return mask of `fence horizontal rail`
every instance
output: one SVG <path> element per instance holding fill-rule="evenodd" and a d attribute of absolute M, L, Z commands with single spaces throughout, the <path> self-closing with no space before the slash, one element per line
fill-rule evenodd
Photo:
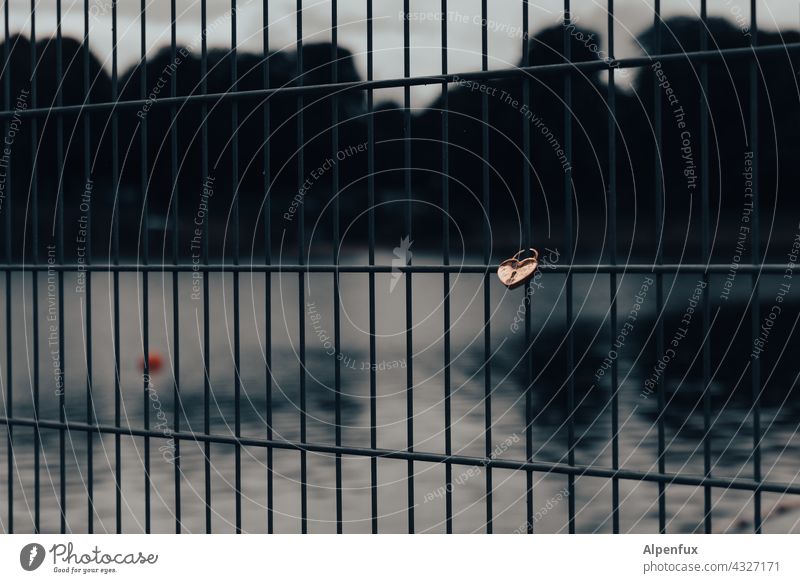
<path fill-rule="evenodd" d="M 786 43 L 788 44 L 661 54 L 613 60 L 602 60 L 549 64 L 450 74 L 394 78 L 381 80 L 356 81 L 235 91 L 148 99 L 142 99 L 32 108 L 17 111 L 13 110 L 0 110 L 0 119 L 15 117 L 46 117 L 50 115 L 76 115 L 114 110 L 138 109 L 147 106 L 148 110 L 158 107 L 174 107 L 186 104 L 225 101 L 265 100 L 273 96 L 281 95 L 296 97 L 315 94 L 326 94 L 337 95 L 345 92 L 455 83 L 461 80 L 492 80 L 528 76 L 535 77 L 567 73 L 571 71 L 592 72 L 616 69 L 645 67 L 657 61 L 670 62 L 685 60 L 692 62 L 751 58 L 800 51 L 800 43 Z"/>
<path fill-rule="evenodd" d="M 402 266 L 378 265 L 314 264 L 310 265 L 290 264 L 200 264 L 120 264 L 62 265 L 46 264 L 0 264 L 0 271 L 13 272 L 41 272 L 45 271 L 66 272 L 88 271 L 93 272 L 191 272 L 279 273 L 283 272 L 292 273 L 430 273 L 435 274 L 450 273 L 483 274 L 498 270 L 499 264 L 485 265 L 479 264 L 457 265 L 408 265 Z M 668 264 L 660 263 L 656 265 L 648 264 L 597 264 L 551 265 L 541 268 L 541 272 L 590 274 L 594 273 L 637 274 L 656 273 L 677 275 L 695 273 L 728 273 L 731 268 L 731 264 Z M 800 272 L 800 264 L 737 264 L 736 272 L 754 274 L 779 274 Z"/>
<path fill-rule="evenodd" d="M 800 494 L 800 484 L 789 484 L 724 477 L 696 476 L 684 474 L 663 473 L 566 464 L 541 461 L 528 461 L 430 453 L 426 452 L 363 447 L 344 446 L 246 437 L 229 436 L 188 432 L 169 432 L 125 427 L 21 418 L 0 418 L 0 425 L 30 427 L 40 429 L 75 431 L 136 437 L 144 437 L 267 448 L 379 458 L 493 468 L 564 475 L 606 478 L 700 487 L 704 486 L 729 489 L 787 494 Z"/>

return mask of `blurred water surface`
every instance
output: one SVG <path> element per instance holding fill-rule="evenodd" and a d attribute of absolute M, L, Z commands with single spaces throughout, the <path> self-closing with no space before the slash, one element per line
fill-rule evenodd
<path fill-rule="evenodd" d="M 647 380 L 658 376 L 655 336 L 656 294 L 653 276 L 627 274 L 618 278 L 616 333 L 610 335 L 608 275 L 574 274 L 573 368 L 567 358 L 566 277 L 543 271 L 526 304 L 523 289 L 508 291 L 492 275 L 487 279 L 490 293 L 490 373 L 492 438 L 488 448 L 501 458 L 525 459 L 525 391 L 528 384 L 524 325 L 514 324 L 515 315 L 531 309 L 533 364 L 533 448 L 536 461 L 566 462 L 569 382 L 575 389 L 575 458 L 577 464 L 611 467 L 610 361 L 618 365 L 620 465 L 631 470 L 656 471 L 658 454 L 656 397 L 645 389 Z M 209 291 L 210 433 L 233 436 L 235 415 L 233 275 L 218 273 L 198 282 L 187 272 L 178 277 L 180 349 L 175 353 L 171 275 L 148 275 L 149 350 L 163 356 L 164 367 L 151 375 L 149 392 L 145 393 L 142 369 L 142 274 L 122 273 L 120 279 L 121 425 L 142 428 L 147 407 L 151 425 L 165 436 L 150 439 L 151 518 L 153 532 L 175 531 L 175 472 L 170 435 L 174 420 L 173 365 L 180 368 L 180 430 L 202 432 L 204 423 L 203 292 Z M 711 349 L 712 473 L 716 476 L 753 477 L 749 354 L 752 347 L 748 317 L 749 279 L 739 276 L 730 301 L 719 300 L 725 275 L 710 278 L 711 333 L 704 337 L 699 304 L 685 324 L 699 275 L 663 276 L 665 308 L 662 316 L 666 349 L 678 334 L 678 346 L 661 371 L 667 404 L 663 415 L 667 472 L 703 474 L 702 341 Z M 267 317 L 264 273 L 239 274 L 241 435 L 266 438 L 267 375 L 271 373 L 273 427 L 275 439 L 300 440 L 300 397 L 299 322 L 305 327 L 305 369 L 309 443 L 334 443 L 333 275 L 304 274 L 304 307 L 300 305 L 296 272 L 270 275 L 271 306 Z M 379 448 L 406 449 L 407 366 L 413 362 L 414 450 L 444 453 L 444 291 L 442 274 L 412 275 L 413 354 L 406 354 L 406 287 L 403 275 L 388 273 L 375 276 L 376 316 L 377 443 Z M 91 339 L 93 415 L 102 426 L 115 424 L 112 276 L 104 272 L 91 274 L 91 335 L 86 334 L 86 293 L 75 293 L 76 273 L 65 274 L 64 308 L 48 321 L 48 273 L 38 275 L 40 418 L 57 421 L 59 400 L 52 359 L 59 358 L 64 370 L 65 416 L 73 422 L 87 421 L 86 339 Z M 453 454 L 483 457 L 485 450 L 484 277 L 479 274 L 451 275 L 450 320 Z M 796 384 L 796 307 L 786 306 L 761 357 L 762 468 L 765 480 L 798 483 L 798 402 L 792 392 Z M 368 274 L 341 274 L 341 339 L 342 441 L 346 446 L 370 446 Z M 14 417 L 33 418 L 33 283 L 31 274 L 12 274 L 12 335 L 2 341 L 3 416 L 11 393 Z M 124 532 L 141 532 L 145 526 L 144 438 L 121 437 L 122 524 Z M 34 510 L 34 430 L 17 426 L 11 465 L 15 532 L 32 531 Z M 205 463 L 202 443 L 180 443 L 181 523 L 185 532 L 205 531 Z M 87 436 L 74 431 L 65 435 L 66 514 L 69 531 L 84 532 L 88 526 Z M 300 532 L 300 453 L 276 449 L 273 458 L 275 532 Z M 242 447 L 242 529 L 250 533 L 267 529 L 267 451 L 262 447 Z M 336 532 L 334 456 L 308 453 L 308 531 Z M 94 436 L 92 472 L 95 532 L 115 531 L 115 436 Z M 486 470 L 453 465 L 454 531 L 483 532 L 486 518 Z M 342 462 L 344 532 L 370 532 L 370 458 L 344 455 Z M 407 464 L 402 460 L 377 460 L 379 531 L 406 532 Z M 235 518 L 234 445 L 210 445 L 212 531 L 233 532 Z M 445 531 L 444 464 L 414 463 L 416 531 Z M 526 523 L 525 472 L 492 471 L 494 532 L 523 532 Z M 579 532 L 611 532 L 611 480 L 580 477 L 575 483 L 576 527 Z M 59 430 L 41 432 L 41 530 L 59 532 L 60 457 Z M 658 532 L 657 484 L 620 481 L 620 525 L 623 532 Z M 534 473 L 534 505 L 537 532 L 567 531 L 566 476 Z M 668 532 L 701 532 L 703 521 L 703 488 L 669 485 L 666 490 Z M 713 489 L 714 532 L 752 530 L 752 492 Z M 764 494 L 765 531 L 797 531 L 800 512 L 791 496 Z M 0 525 L 8 525 L 8 448 L 5 438 L 0 443 Z M 761 278 L 762 315 L 767 313 L 781 278 Z M 64 355 L 47 342 L 50 333 L 64 333 Z M 632 325 L 611 359 L 612 343 L 627 321 Z M 13 354 L 11 383 L 7 382 L 6 344 L 10 339 Z M 439 258 L 414 256 L 414 264 L 437 263 Z"/>

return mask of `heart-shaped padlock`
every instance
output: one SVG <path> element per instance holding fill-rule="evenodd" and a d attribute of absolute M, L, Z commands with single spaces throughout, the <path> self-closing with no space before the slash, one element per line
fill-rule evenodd
<path fill-rule="evenodd" d="M 518 257 L 526 250 L 521 250 L 511 258 L 506 260 L 501 263 L 498 269 L 497 274 L 501 282 L 511 290 L 523 284 L 532 277 L 538 265 L 538 250 L 531 248 L 532 256 L 521 260 Z"/>

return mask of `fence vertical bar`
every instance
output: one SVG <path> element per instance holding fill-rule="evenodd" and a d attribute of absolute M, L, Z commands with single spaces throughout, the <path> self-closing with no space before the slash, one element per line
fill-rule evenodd
<path fill-rule="evenodd" d="M 451 400 L 451 340 L 450 334 L 451 318 L 450 295 L 451 291 L 450 274 L 444 270 L 443 277 L 443 338 L 444 398 L 445 454 L 448 456 L 452 455 Z M 450 239 L 449 160 L 449 87 L 447 82 L 442 82 L 442 89 L 442 176 L 443 238 L 442 243 L 443 265 L 450 265 Z M 445 523 L 447 533 L 452 534 L 453 528 L 452 463 L 445 463 Z M 441 68 L 443 76 L 448 74 L 448 13 L 447 0 L 442 0 L 441 7 L 442 16 L 441 23 Z"/>
<path fill-rule="evenodd" d="M 56 113 L 56 171 L 57 175 L 55 237 L 57 244 L 56 258 L 59 264 L 64 264 L 64 229 L 63 146 L 63 117 Z M 62 13 L 61 0 L 56 1 L 56 37 L 55 41 L 56 53 L 56 107 L 63 106 L 63 55 L 62 32 Z M 59 497 L 60 533 L 65 533 L 67 528 L 66 511 L 67 494 L 66 489 L 65 429 L 60 429 L 59 434 Z M 61 361 L 61 387 L 56 377 L 56 386 L 59 404 L 59 420 L 64 422 L 66 417 L 65 404 L 65 387 L 64 336 L 64 321 L 58 323 L 58 348 Z M 64 272 L 58 271 L 58 317 L 63 318 L 64 310 Z M 92 482 L 87 479 L 87 493 L 91 505 Z M 91 533 L 91 516 L 87 527 Z M 84 38 L 84 48 L 89 39 Z M 87 459 L 91 453 L 87 448 Z M 87 465 L 87 474 L 91 470 Z M 87 432 L 87 439 L 92 435 Z"/>
<path fill-rule="evenodd" d="M 5 411 L 8 418 L 13 418 L 13 367 L 12 334 L 12 270 L 8 268 L 5 275 L 6 321 L 6 404 Z M 8 518 L 8 530 L 10 534 L 14 533 L 14 477 L 13 425 L 7 424 L 7 474 L 8 496 L 7 504 Z M 10 27 L 9 23 L 10 13 L 9 2 L 4 2 L 4 51 L 5 67 L 3 83 L 4 103 L 6 111 L 11 109 L 10 72 Z M 12 210 L 12 176 L 10 166 L 6 172 L 6 186 L 8 194 L 5 203 L 5 249 L 6 262 L 9 267 L 12 263 L 12 235 L 13 231 L 11 218 Z M 5 136 L 10 132 L 10 118 L 6 118 L 4 125 Z"/>
<path fill-rule="evenodd" d="M 658 234 L 655 262 L 659 267 L 663 262 L 664 204 L 663 166 L 661 157 L 662 137 L 662 104 L 661 89 L 654 77 L 653 85 L 655 140 L 654 154 L 655 186 L 655 206 L 656 230 Z M 665 434 L 664 424 L 665 390 L 663 378 L 657 378 L 657 433 L 658 471 L 662 474 L 665 470 Z M 663 286 L 663 275 L 659 269 L 656 274 L 656 359 L 664 353 L 664 337 L 663 314 L 664 309 Z M 655 0 L 654 9 L 654 52 L 660 55 L 662 28 L 660 0 Z M 658 482 L 659 532 L 663 534 L 666 530 L 665 482 Z"/>
<path fill-rule="evenodd" d="M 341 393 L 341 359 L 340 301 L 339 273 L 333 272 L 334 343 L 336 356 L 334 363 L 335 431 L 335 444 L 340 447 L 342 442 Z M 339 261 L 340 230 L 339 223 L 339 165 L 334 163 L 332 174 L 332 190 L 331 195 L 333 197 L 332 212 L 333 265 L 338 265 Z M 331 0 L 331 81 L 337 84 L 339 63 L 338 58 L 338 8 L 336 0 Z M 335 481 L 336 527 L 338 535 L 342 533 L 342 465 L 341 454 L 337 453 L 335 457 Z M 338 98 L 335 93 L 331 99 L 331 106 L 332 152 L 337 153 L 339 149 L 338 106 Z"/>
<path fill-rule="evenodd" d="M 87 270 L 85 277 L 85 298 L 86 312 L 85 316 L 86 338 L 85 346 L 87 375 L 86 382 L 86 421 L 89 426 L 94 425 L 96 421 L 93 394 L 92 293 L 92 279 L 91 270 Z M 85 213 L 86 236 L 85 244 L 85 260 L 88 267 L 92 262 L 92 171 L 91 148 L 91 118 L 88 112 L 84 114 L 84 188 L 82 201 L 89 197 Z M 84 98 L 87 103 L 92 102 L 90 93 L 92 84 L 90 66 L 91 59 L 90 40 L 89 11 L 88 0 L 84 0 L 84 45 L 82 53 L 83 61 L 83 82 Z M 93 451 L 94 432 L 86 432 L 88 486 L 87 515 L 88 531 L 90 535 L 94 530 L 94 474 Z"/>
<path fill-rule="evenodd" d="M 202 243 L 202 249 L 204 269 L 203 307 L 204 387 L 203 405 L 204 409 L 204 432 L 207 436 L 210 432 L 210 401 L 211 397 L 210 370 L 210 351 L 211 347 L 210 334 L 210 284 L 209 255 L 210 221 L 208 212 L 205 221 L 205 231 Z M 205 512 L 205 532 L 210 535 L 212 528 L 211 471 L 211 441 L 204 441 L 204 490 Z M 208 91 L 207 8 L 206 0 L 201 0 L 201 92 L 204 96 Z M 203 101 L 201 108 L 201 137 L 202 141 L 201 156 L 201 163 L 203 180 L 207 181 L 209 177 L 208 112 L 207 102 Z"/>
<path fill-rule="evenodd" d="M 531 306 L 532 302 L 530 280 L 524 283 L 524 297 L 529 298 L 525 314 L 526 385 L 525 396 L 525 405 L 526 461 L 532 461 L 533 457 L 533 360 Z M 522 181 L 523 189 L 523 227 L 524 247 L 528 248 L 533 247 L 531 205 L 531 145 L 530 124 L 526 121 L 522 126 L 523 152 L 524 156 Z M 522 64 L 524 68 L 530 65 L 529 18 L 529 0 L 522 0 Z M 526 471 L 526 532 L 532 535 L 534 526 L 533 495 L 533 471 Z M 530 75 L 525 75 L 522 79 L 522 106 L 527 111 L 531 111 L 531 90 Z"/>
<path fill-rule="evenodd" d="M 409 271 L 405 273 L 406 308 L 406 350 L 408 363 L 406 372 L 407 378 L 406 392 L 407 400 L 407 450 L 412 453 L 414 448 L 413 435 L 413 358 L 412 275 Z M 406 236 L 411 242 L 412 222 L 411 176 L 411 141 L 410 86 L 404 85 L 404 94 L 403 125 L 404 131 L 404 190 L 406 201 L 405 221 L 406 225 Z M 404 0 L 403 38 L 404 70 L 404 78 L 410 78 L 410 20 L 408 16 L 410 12 L 410 0 Z M 407 463 L 408 532 L 414 534 L 414 462 L 409 459 Z"/>
<path fill-rule="evenodd" d="M 369 343 L 370 365 L 369 381 L 370 431 L 370 448 L 377 449 L 377 388 L 376 359 L 376 325 L 375 274 L 371 270 L 369 276 Z M 375 176 L 375 158 L 374 154 L 375 144 L 374 119 L 374 91 L 371 87 L 367 92 L 367 105 L 368 109 L 367 128 L 369 148 L 367 154 L 368 162 L 368 262 L 371 266 L 375 264 Z M 373 535 L 378 533 L 377 465 L 377 458 L 372 456 L 370 460 L 371 520 L 371 527 Z M 373 53 L 373 0 L 367 0 L 367 81 L 373 81 L 374 58 Z"/>
<path fill-rule="evenodd" d="M 617 220 L 616 131 L 616 88 L 614 67 L 610 67 L 608 73 L 607 97 L 608 101 L 608 131 L 609 213 L 609 257 L 612 267 L 617 265 Z M 619 469 L 619 437 L 618 362 L 614 357 L 611 367 L 611 424 L 612 468 L 615 470 Z M 609 289 L 611 306 L 610 331 L 611 348 L 613 351 L 617 332 L 618 307 L 617 303 L 618 285 L 616 272 L 609 273 L 610 282 Z M 619 534 L 619 480 L 612 477 L 612 533 Z M 615 21 L 613 0 L 607 1 L 608 24 L 608 60 L 614 61 L 614 27 Z"/>
<path fill-rule="evenodd" d="M 231 155 L 233 223 L 232 241 L 233 264 L 238 267 L 240 260 L 239 159 L 239 126 L 238 103 L 235 99 L 231 104 Z M 234 358 L 234 404 L 235 408 L 234 431 L 237 438 L 241 436 L 241 375 L 240 316 L 239 305 L 240 287 L 239 270 L 235 269 L 232 275 L 233 279 Z M 242 504 L 241 445 L 237 442 L 234 447 L 235 459 L 235 530 L 238 535 L 242 530 Z M 231 72 L 231 90 L 236 92 L 238 88 L 237 45 L 237 7 L 236 0 L 231 0 L 231 49 L 229 53 Z"/>
<path fill-rule="evenodd" d="M 119 265 L 120 172 L 119 167 L 119 121 L 116 109 L 112 109 L 112 178 L 114 186 L 114 200 L 112 212 L 112 260 L 114 267 Z M 114 424 L 117 428 L 121 426 L 121 407 L 120 350 L 120 300 L 119 269 L 113 269 L 112 281 L 113 293 L 114 381 Z M 122 490 L 121 483 L 122 467 L 121 436 L 118 432 L 114 437 L 115 449 L 115 527 L 117 535 L 122 533 Z M 112 102 L 116 103 L 118 99 L 118 60 L 117 37 L 117 0 L 112 0 L 112 64 L 111 87 Z"/>
<path fill-rule="evenodd" d="M 710 219 L 709 198 L 710 174 L 709 155 L 708 66 L 707 62 L 701 62 L 701 85 L 702 91 L 700 107 L 701 161 L 700 179 L 701 193 L 701 255 L 709 264 L 711 260 L 709 254 L 709 227 Z M 710 386 L 711 362 L 709 344 L 710 311 L 709 274 L 706 270 L 703 275 L 704 284 L 702 310 L 702 336 L 703 340 L 702 351 L 703 420 L 704 432 L 703 442 L 704 476 L 711 477 L 711 399 Z M 710 486 L 704 486 L 704 532 L 708 534 L 712 532 L 712 492 Z M 701 0 L 701 17 L 700 47 L 703 52 L 708 49 L 707 0 Z"/>
<path fill-rule="evenodd" d="M 301 269 L 298 273 L 298 320 L 300 367 L 300 437 L 301 443 L 306 443 L 306 364 L 305 341 L 305 273 Z M 304 96 L 300 93 L 297 98 L 297 152 L 298 188 L 302 187 L 304 180 Z M 296 0 L 296 41 L 297 63 L 297 86 L 304 86 L 303 73 L 304 69 L 303 60 L 303 40 L 302 17 L 303 5 L 302 0 Z M 308 533 L 307 504 L 307 453 L 304 448 L 300 453 L 301 465 L 301 533 Z M 305 218 L 304 205 L 300 205 L 298 215 L 298 259 L 300 266 L 305 264 Z"/>
<path fill-rule="evenodd" d="M 565 350 L 568 420 L 568 451 L 567 456 L 569 465 L 575 465 L 574 447 L 575 435 L 574 409 L 575 405 L 574 364 L 573 274 L 569 271 L 566 276 L 566 333 Z M 574 251 L 573 240 L 573 232 L 572 175 L 571 166 L 567 167 L 564 175 L 565 229 L 565 245 L 566 255 L 572 260 Z M 572 74 L 568 71 L 564 77 L 564 128 L 565 140 L 564 149 L 567 160 L 571 163 L 572 157 Z M 569 63 L 572 57 L 571 50 L 571 39 L 568 28 L 572 23 L 570 0 L 564 0 L 564 60 Z M 575 534 L 575 474 L 568 474 L 568 488 L 569 534 Z"/>
<path fill-rule="evenodd" d="M 271 266 L 272 260 L 271 244 L 272 240 L 271 219 L 271 169 L 270 158 L 271 154 L 270 133 L 270 101 L 268 97 L 263 104 L 263 144 L 264 187 L 265 197 L 264 222 L 265 252 L 265 263 Z M 266 398 L 266 409 L 267 439 L 273 440 L 273 399 L 271 303 L 272 280 L 270 272 L 265 272 L 265 318 Z M 262 50 L 263 64 L 263 84 L 266 89 L 270 87 L 269 23 L 268 1 L 263 0 L 262 10 L 263 26 L 263 46 Z M 274 528 L 273 489 L 274 485 L 273 462 L 273 448 L 269 447 L 267 451 L 267 532 L 272 535 Z"/>
<path fill-rule="evenodd" d="M 180 372 L 180 336 L 179 273 L 173 269 L 172 278 L 173 354 L 173 434 L 180 432 L 180 414 L 183 408 L 180 392 L 181 387 Z M 170 130 L 170 157 L 172 192 L 171 198 L 172 220 L 172 259 L 175 266 L 179 264 L 179 215 L 178 158 L 178 124 L 176 108 L 172 106 L 169 111 L 172 122 Z M 181 534 L 181 479 L 180 456 L 180 440 L 171 437 L 173 445 L 172 460 L 174 472 L 175 520 L 175 534 Z M 177 94 L 178 57 L 177 52 L 177 23 L 176 0 L 171 0 L 170 5 L 171 20 L 170 25 L 170 46 L 171 64 L 176 67 L 170 78 L 170 95 L 174 98 Z"/>
<path fill-rule="evenodd" d="M 484 432 L 485 458 L 492 458 L 492 420 L 491 397 L 492 388 L 491 367 L 491 328 L 490 324 L 491 312 L 490 283 L 491 275 L 488 270 L 484 275 L 483 288 L 484 310 L 484 356 L 483 360 L 484 392 Z M 482 189 L 484 218 L 483 225 L 483 258 L 486 265 L 490 264 L 491 258 L 490 172 L 488 92 L 482 92 L 481 110 L 482 132 Z M 491 535 L 493 528 L 492 487 L 492 467 L 485 467 L 485 484 L 486 532 Z M 481 46 L 483 71 L 488 71 L 488 9 L 487 0 L 482 0 L 481 9 L 482 18 L 481 23 L 482 29 Z"/>
<path fill-rule="evenodd" d="M 34 531 L 37 535 L 40 531 L 40 472 L 41 436 L 38 424 L 39 416 L 39 361 L 40 349 L 39 344 L 38 271 L 33 271 L 32 279 L 33 369 L 33 414 L 37 424 L 34 429 Z M 30 199 L 32 231 L 31 237 L 32 245 L 31 255 L 34 264 L 39 264 L 39 224 L 37 159 L 38 141 L 38 120 L 35 116 L 31 121 L 31 140 L 30 154 L 31 164 Z M 31 26 L 30 60 L 31 104 L 33 108 L 37 108 L 37 59 L 36 36 L 36 0 L 31 0 L 30 20 Z"/>
<path fill-rule="evenodd" d="M 141 154 L 140 167 L 142 227 L 140 231 L 141 237 L 141 251 L 142 265 L 147 266 L 149 262 L 149 238 L 150 232 L 149 221 L 148 182 L 148 127 L 146 115 L 140 120 Z M 145 431 L 150 429 L 150 410 L 149 395 L 151 388 L 149 353 L 149 307 L 148 303 L 149 293 L 149 270 L 142 270 L 142 321 L 143 369 L 143 393 L 144 425 Z M 146 0 L 141 0 L 140 9 L 141 54 L 140 61 L 140 98 L 145 99 L 147 95 L 147 57 L 146 34 Z M 150 435 L 144 435 L 144 465 L 145 529 L 145 533 L 149 534 L 151 530 L 151 487 L 150 464 Z"/>
<path fill-rule="evenodd" d="M 756 264 L 761 261 L 760 222 L 759 202 L 760 192 L 759 186 L 758 123 L 758 76 L 757 57 L 755 54 L 749 63 L 749 140 L 753 155 L 752 165 L 753 185 L 752 242 L 752 263 Z M 753 456 L 753 479 L 758 483 L 762 481 L 761 464 L 761 429 L 760 410 L 761 374 L 760 359 L 751 354 L 750 360 L 751 368 L 752 432 Z M 755 270 L 752 274 L 751 326 L 752 342 L 756 341 L 759 335 L 760 315 L 760 298 L 759 273 Z M 750 7 L 750 43 L 753 48 L 758 46 L 757 0 L 751 0 Z M 754 493 L 754 531 L 758 534 L 762 533 L 761 491 L 757 489 Z"/>

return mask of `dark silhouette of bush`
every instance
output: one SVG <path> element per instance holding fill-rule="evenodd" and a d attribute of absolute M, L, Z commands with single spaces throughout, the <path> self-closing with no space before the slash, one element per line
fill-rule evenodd
<path fill-rule="evenodd" d="M 715 250 L 727 257 L 742 215 L 745 155 L 749 151 L 758 151 L 758 188 L 767 237 L 774 214 L 773 231 L 794 233 L 794 197 L 789 196 L 797 180 L 799 120 L 796 52 L 745 59 L 716 59 L 707 65 L 707 93 L 702 92 L 700 64 L 683 58 L 625 72 L 635 76 L 632 92 L 618 82 L 615 116 L 610 123 L 605 72 L 577 68 L 490 80 L 475 85 L 464 80 L 450 84 L 447 92 L 449 193 L 454 222 L 478 246 L 484 218 L 484 134 L 488 144 L 489 222 L 498 248 L 514 247 L 521 239 L 524 173 L 530 175 L 533 229 L 538 238 L 564 247 L 565 190 L 570 192 L 575 224 L 581 227 L 576 249 L 584 256 L 599 259 L 608 247 L 609 125 L 615 131 L 619 249 L 633 247 L 640 257 L 653 256 L 660 228 L 655 224 L 657 177 L 663 176 L 665 226 L 663 248 L 670 258 L 697 256 L 700 249 L 700 184 L 707 179 L 712 225 L 719 225 Z M 60 184 L 70 229 L 86 186 L 85 134 L 88 122 L 89 164 L 95 220 L 110 225 L 113 196 L 117 193 L 124 247 L 138 239 L 142 209 L 142 181 L 148 182 L 147 206 L 154 217 L 164 217 L 177 201 L 183 228 L 191 226 L 204 182 L 202 144 L 207 134 L 209 175 L 216 181 L 211 222 L 224 226 L 236 190 L 242 209 L 243 232 L 252 240 L 264 219 L 260 212 L 268 192 L 275 237 L 298 224 L 282 219 L 304 181 L 311 182 L 302 199 L 310 217 L 320 212 L 334 195 L 333 172 L 310 173 L 336 158 L 344 222 L 365 207 L 369 154 L 357 148 L 368 141 L 366 91 L 349 89 L 335 93 L 339 150 L 357 149 L 339 160 L 333 142 L 334 98 L 328 91 L 303 96 L 303 168 L 299 168 L 299 94 L 263 93 L 262 89 L 360 82 L 350 51 L 323 43 L 304 45 L 302 78 L 298 80 L 298 56 L 290 52 L 271 53 L 266 61 L 259 54 L 237 53 L 235 80 L 231 70 L 233 54 L 210 50 L 204 79 L 199 56 L 179 47 L 175 56 L 166 48 L 119 76 L 118 100 L 140 102 L 115 108 L 118 127 L 119 190 L 112 180 L 112 109 L 23 119 L 11 147 L 11 178 L 6 190 L 16 224 L 31 219 L 25 213 L 35 185 L 40 208 L 40 233 L 50 236 Z M 397 103 L 376 104 L 373 112 L 375 181 L 379 201 L 402 197 L 405 175 L 404 139 L 412 139 L 412 196 L 437 205 L 442 199 L 444 96 L 422 111 L 412 113 L 408 129 L 405 112 Z M 54 39 L 37 42 L 35 107 L 112 102 L 112 82 L 106 70 L 77 40 L 64 38 L 59 69 Z M 557 25 L 539 32 L 532 40 L 527 63 L 534 66 L 594 62 L 604 58 L 598 33 L 578 27 Z M 32 91 L 31 44 L 18 34 L 1 51 L 10 55 L 0 79 L 10 109 L 22 91 Z M 661 54 L 699 51 L 703 26 L 697 19 L 672 18 L 662 26 Z M 708 48 L 747 48 L 751 38 L 723 19 L 709 19 Z M 439 239 L 442 217 L 428 208 L 414 212 L 421 238 Z M 173 93 L 179 96 L 246 92 L 241 98 L 204 101 L 191 101 L 168 107 L 151 103 Z M 709 123 L 708 172 L 702 175 L 700 114 L 707 106 Z M 758 101 L 758 143 L 748 142 L 752 74 Z M 760 33 L 759 45 L 798 42 L 798 33 Z M 654 133 L 654 95 L 661 95 L 662 140 L 657 144 Z M 638 39 L 650 55 L 657 49 L 652 28 Z M 526 162 L 523 149 L 525 127 L 529 133 L 531 158 Z M 572 156 L 567 158 L 566 122 L 572 127 Z M 177 139 L 177 168 L 173 168 L 171 139 Z M 692 169 L 687 168 L 685 138 L 689 136 Z M 94 241 L 106 249 L 110 230 Z M 269 151 L 269 176 L 263 162 L 265 145 Z M 36 156 L 36 181 L 32 180 L 31 154 Z M 163 238 L 164 221 L 153 221 Z M 363 220 L 350 235 L 364 233 Z M 677 124 L 676 105 L 686 115 Z M 673 94 L 665 94 L 665 79 Z"/>

